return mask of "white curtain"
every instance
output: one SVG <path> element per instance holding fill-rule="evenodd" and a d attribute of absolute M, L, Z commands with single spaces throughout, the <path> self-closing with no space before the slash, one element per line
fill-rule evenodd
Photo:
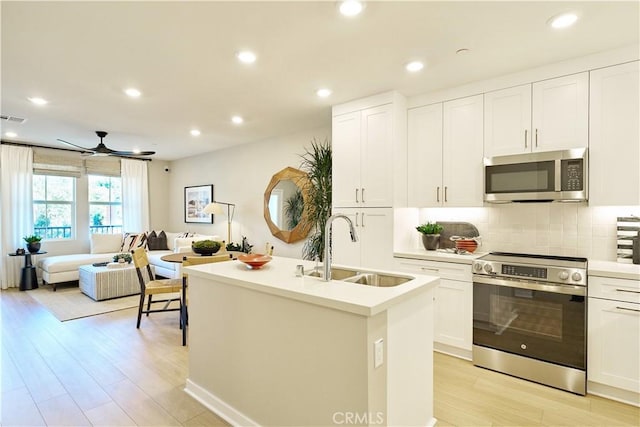
<path fill-rule="evenodd" d="M 0 155 L 0 289 L 19 286 L 20 269 L 24 261 L 23 257 L 10 258 L 6 255 L 13 252 L 18 248 L 23 248 L 25 244 L 22 237 L 33 234 L 33 199 L 32 192 L 33 170 L 33 155 L 31 147 L 21 147 L 2 144 Z"/>
<path fill-rule="evenodd" d="M 149 230 L 149 212 L 148 181 L 147 162 L 145 161 L 122 159 L 121 164 L 123 219 L 123 232 L 143 232 Z"/>

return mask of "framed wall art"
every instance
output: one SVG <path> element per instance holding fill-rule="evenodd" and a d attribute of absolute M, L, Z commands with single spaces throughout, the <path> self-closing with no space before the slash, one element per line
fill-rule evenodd
<path fill-rule="evenodd" d="M 201 185 L 199 186 L 195 186 L 185 187 L 184 194 L 184 211 L 185 223 L 213 223 L 213 215 L 203 213 L 203 209 L 210 203 L 213 201 L 213 185 Z"/>

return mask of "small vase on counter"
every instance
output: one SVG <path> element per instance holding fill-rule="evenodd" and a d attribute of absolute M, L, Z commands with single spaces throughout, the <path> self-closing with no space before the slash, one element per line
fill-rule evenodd
<path fill-rule="evenodd" d="M 427 223 L 417 226 L 416 229 L 418 231 L 422 234 L 422 241 L 424 246 L 426 250 L 434 250 L 438 249 L 439 245 L 440 233 L 443 229 L 441 225 L 434 222 L 427 222 Z"/>

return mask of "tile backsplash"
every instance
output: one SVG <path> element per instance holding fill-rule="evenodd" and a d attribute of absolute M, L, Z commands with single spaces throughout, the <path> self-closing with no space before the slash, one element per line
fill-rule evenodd
<path fill-rule="evenodd" d="M 484 252 L 499 251 L 574 256 L 610 261 L 616 261 L 617 239 L 616 220 L 618 216 L 640 215 L 640 206 L 624 206 L 590 207 L 581 203 L 532 203 L 526 204 L 515 203 L 490 205 L 482 208 L 410 208 L 397 210 L 395 222 L 395 250 L 422 248 L 419 232 L 415 231 L 415 226 L 426 221 L 465 221 L 474 224 L 479 230 L 483 243 L 479 250 Z"/>

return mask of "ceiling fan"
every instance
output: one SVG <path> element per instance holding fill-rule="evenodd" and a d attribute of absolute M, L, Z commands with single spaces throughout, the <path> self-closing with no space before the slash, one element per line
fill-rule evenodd
<path fill-rule="evenodd" d="M 100 138 L 100 143 L 96 147 L 92 148 L 85 148 L 61 139 L 56 140 L 64 143 L 83 150 L 93 156 L 114 156 L 128 158 L 136 158 L 140 156 L 149 156 L 155 154 L 155 151 L 143 151 L 139 152 L 135 151 L 125 151 L 113 150 L 107 147 L 103 142 L 103 138 L 107 136 L 108 133 L 105 131 L 96 131 L 96 135 Z"/>

